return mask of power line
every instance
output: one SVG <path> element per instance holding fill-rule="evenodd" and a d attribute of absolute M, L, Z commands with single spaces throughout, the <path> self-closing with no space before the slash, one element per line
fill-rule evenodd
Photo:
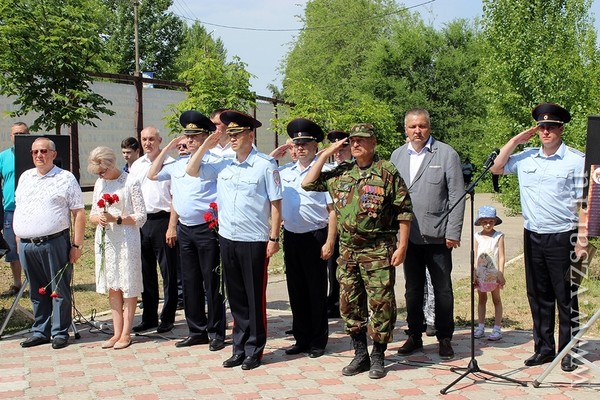
<path fill-rule="evenodd" d="M 182 15 L 178 15 L 179 17 L 206 25 L 216 27 L 228 29 L 247 31 L 270 32 L 294 32 L 310 30 L 323 30 L 341 26 L 346 26 L 348 23 L 342 23 L 330 25 L 307 28 L 288 28 L 284 29 L 270 28 L 258 28 L 234 26 L 218 24 L 207 22 L 194 18 L 187 17 Z M 412 6 L 407 6 L 403 7 L 399 10 L 390 13 L 377 15 L 365 18 L 355 21 L 357 23 L 389 16 L 411 9 L 433 3 L 437 0 L 429 0 Z"/>

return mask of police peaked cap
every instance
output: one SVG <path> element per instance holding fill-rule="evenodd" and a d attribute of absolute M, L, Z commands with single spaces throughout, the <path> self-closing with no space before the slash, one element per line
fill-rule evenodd
<path fill-rule="evenodd" d="M 193 110 L 189 110 L 182 113 L 179 119 L 180 124 L 184 127 L 184 134 L 189 135 L 194 135 L 204 133 L 209 134 L 217 129 L 216 128 L 215 124 L 207 117 L 201 113 Z"/>
<path fill-rule="evenodd" d="M 349 137 L 349 133 L 342 130 L 331 130 L 327 135 L 327 139 L 332 143 L 336 142 L 340 140 L 344 140 L 348 138 Z"/>
<path fill-rule="evenodd" d="M 532 110 L 532 115 L 538 125 L 546 123 L 562 124 L 567 123 L 571 120 L 571 116 L 569 112 L 564 108 L 557 104 L 551 103 L 541 103 Z"/>
<path fill-rule="evenodd" d="M 294 143 L 306 143 L 313 140 L 317 142 L 321 142 L 324 138 L 324 133 L 320 126 L 314 122 L 308 119 L 302 118 L 296 118 L 288 123 L 287 128 L 287 133 L 292 139 Z"/>
<path fill-rule="evenodd" d="M 262 126 L 262 123 L 251 116 L 242 112 L 234 110 L 227 110 L 220 113 L 220 118 L 223 124 L 227 125 L 227 134 L 235 134 L 240 133 L 246 130 L 252 130 L 261 126 Z"/>

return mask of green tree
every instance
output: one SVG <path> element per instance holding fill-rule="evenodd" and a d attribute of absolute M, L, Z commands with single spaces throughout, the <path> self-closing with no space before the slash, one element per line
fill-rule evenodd
<path fill-rule="evenodd" d="M 204 57 L 195 59 L 193 66 L 179 75 L 180 79 L 189 82 L 188 98 L 180 103 L 170 108 L 166 114 L 167 124 L 173 132 L 177 132 L 181 130 L 177 117 L 185 110 L 196 110 L 207 115 L 219 108 L 226 108 L 242 110 L 248 110 L 255 105 L 256 94 L 249 90 L 251 74 L 245 70 L 246 66 L 237 56 L 230 62 L 224 64 L 222 58 L 208 55 Z"/>
<path fill-rule="evenodd" d="M 102 19 L 103 10 L 94 0 L 0 0 L 0 71 L 0 94 L 15 96 L 14 104 L 20 107 L 10 114 L 14 116 L 21 116 L 33 111 L 41 114 L 30 127 L 34 132 L 42 128 L 61 134 L 61 126 L 79 123 L 95 126 L 92 120 L 99 118 L 100 114 L 114 114 L 106 106 L 112 102 L 91 91 L 88 71 L 97 69 L 97 56 L 102 53 L 102 44 L 98 34 L 98 21 Z"/>
<path fill-rule="evenodd" d="M 154 0 L 150 1 L 140 1 L 138 11 L 138 41 L 140 70 L 146 72 L 153 72 L 155 78 L 164 79 L 175 79 L 177 74 L 175 67 L 175 61 L 182 45 L 184 29 L 184 22 L 177 16 L 168 10 L 172 4 L 172 0 Z M 105 23 L 102 36 L 105 40 L 106 52 L 106 61 L 103 67 L 103 72 L 109 72 L 127 74 L 132 74 L 135 70 L 134 14 L 133 1 L 125 0 L 101 0 L 110 11 L 103 18 Z"/>
<path fill-rule="evenodd" d="M 199 22 L 195 22 L 190 26 L 184 24 L 182 45 L 175 61 L 175 69 L 179 79 L 179 74 L 192 68 L 199 60 L 209 56 L 221 61 L 223 64 L 226 63 L 227 53 L 224 44 L 220 38 L 214 39 L 212 33 L 208 33 L 204 27 Z"/>
<path fill-rule="evenodd" d="M 540 102 L 556 102 L 567 108 L 573 116 L 572 122 L 565 126 L 565 139 L 570 145 L 584 149 L 587 115 L 591 113 L 597 113 L 598 104 L 599 80 L 592 77 L 598 76 L 598 52 L 596 44 L 596 35 L 589 12 L 591 0 L 484 0 L 483 31 L 484 46 L 481 78 L 487 100 L 488 116 L 484 140 L 494 147 L 500 147 L 512 136 L 533 124 L 531 109 Z M 504 179 L 503 184 L 503 199 L 510 208 L 519 209 L 519 199 L 515 179 Z M 531 145 L 538 144 L 535 139 Z"/>
<path fill-rule="evenodd" d="M 283 116 L 277 124 L 280 132 L 285 132 L 283 128 L 292 117 L 300 116 L 312 119 L 326 129 L 349 129 L 352 124 L 360 122 L 370 122 L 376 126 L 378 133 L 379 151 L 382 156 L 388 156 L 391 150 L 389 144 L 393 140 L 395 129 L 388 104 L 370 95 L 359 90 L 361 81 L 365 79 L 365 62 L 374 44 L 387 33 L 389 24 L 405 11 L 392 1 L 384 0 L 311 0 L 306 4 L 305 13 L 302 18 L 305 26 L 299 35 L 292 49 L 283 61 L 282 68 L 284 72 L 283 89 L 280 94 L 284 100 L 295 104 L 289 115 Z"/>

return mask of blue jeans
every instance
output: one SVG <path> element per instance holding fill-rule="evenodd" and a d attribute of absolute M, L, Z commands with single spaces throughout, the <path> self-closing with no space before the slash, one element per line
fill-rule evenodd
<path fill-rule="evenodd" d="M 32 328 L 33 336 L 50 339 L 52 337 L 69 338 L 68 331 L 72 322 L 72 296 L 70 286 L 72 275 L 72 266 L 67 267 L 61 278 L 52 280 L 69 261 L 69 252 L 71 247 L 68 229 L 63 235 L 40 244 L 21 242 L 20 260 L 25 274 L 29 281 L 30 287 L 30 295 L 35 319 Z M 44 288 L 52 281 L 54 282 L 46 288 L 46 294 L 40 294 L 39 289 Z M 51 298 L 50 295 L 55 290 L 59 295 L 55 298 Z"/>

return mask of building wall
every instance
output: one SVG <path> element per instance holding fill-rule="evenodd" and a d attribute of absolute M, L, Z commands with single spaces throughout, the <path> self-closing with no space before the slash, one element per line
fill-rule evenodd
<path fill-rule="evenodd" d="M 97 146 L 104 145 L 112 148 L 117 154 L 118 163 L 124 164 L 120 154 L 120 144 L 123 139 L 130 136 L 136 137 L 134 121 L 136 104 L 135 89 L 133 85 L 108 82 L 94 82 L 91 87 L 95 92 L 111 100 L 113 104 L 109 108 L 115 111 L 115 115 L 111 116 L 102 115 L 100 120 L 94 120 L 96 127 L 85 125 L 79 125 L 79 150 L 81 186 L 92 186 L 97 178 L 87 172 L 87 158 L 91 150 Z M 166 122 L 164 118 L 169 111 L 169 107 L 178 103 L 185 99 L 186 92 L 174 90 L 147 88 L 143 88 L 144 126 L 152 125 L 158 127 L 166 144 L 177 132 L 171 133 L 165 126 Z M 274 104 L 264 101 L 257 101 L 256 118 L 264 124 L 257 131 L 257 148 L 261 151 L 268 154 L 276 147 L 276 143 L 283 144 L 288 136 L 277 138 L 272 125 L 271 120 L 275 118 Z M 7 113 L 17 108 L 12 104 L 15 99 L 0 95 L 0 149 L 4 149 L 10 146 L 10 128 L 14 122 L 21 121 L 31 125 L 38 114 L 32 114 L 18 118 L 9 118 Z M 69 127 L 63 127 L 62 134 L 69 134 Z M 36 132 L 34 134 L 52 134 L 55 132 Z M 280 162 L 288 162 L 287 158 Z"/>

